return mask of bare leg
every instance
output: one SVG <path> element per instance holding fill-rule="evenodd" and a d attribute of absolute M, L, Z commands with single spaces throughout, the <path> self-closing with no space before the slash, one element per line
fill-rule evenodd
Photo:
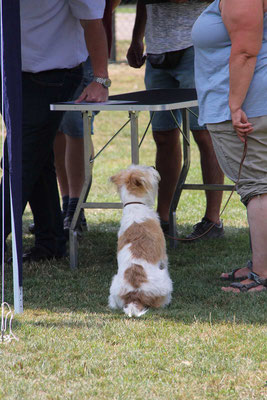
<path fill-rule="evenodd" d="M 161 177 L 158 195 L 158 206 L 157 210 L 161 219 L 164 221 L 169 221 L 169 210 L 181 169 L 181 146 L 178 129 L 174 129 L 167 131 L 154 131 L 153 134 L 157 149 L 156 154 L 156 167 Z"/>
<path fill-rule="evenodd" d="M 65 165 L 66 141 L 66 137 L 64 133 L 60 132 L 58 132 L 55 139 L 54 144 L 55 165 L 57 177 L 60 189 L 61 194 L 62 198 L 64 196 L 68 196 L 69 194 L 69 187 L 67 175 Z"/>
<path fill-rule="evenodd" d="M 66 173 L 68 181 L 69 191 L 69 198 L 79 198 L 84 182 L 85 175 L 84 174 L 84 151 L 83 138 L 73 137 L 66 135 L 66 146 L 65 163 Z"/>
<path fill-rule="evenodd" d="M 195 140 L 198 146 L 200 153 L 200 159 L 202 172 L 203 182 L 205 184 L 224 184 L 224 175 L 218 163 L 213 147 L 212 141 L 209 133 L 206 129 L 201 131 L 192 131 Z M 206 208 L 205 217 L 211 221 L 218 224 L 220 220 L 219 216 L 223 193 L 222 191 L 209 191 L 204 192 L 206 193 Z"/>
<path fill-rule="evenodd" d="M 252 246 L 252 251 L 253 255 L 252 259 L 253 263 L 253 272 L 257 273 L 262 279 L 267 279 L 267 245 L 266 247 L 267 239 L 267 194 L 262 194 L 251 199 L 247 207 L 248 219 L 250 230 Z M 230 287 L 223 287 L 222 290 L 226 291 L 239 292 L 239 289 Z M 249 292 L 256 291 L 261 291 L 263 288 L 262 284 L 256 288 L 249 289 Z M 241 282 L 245 284 L 252 282 L 247 279 L 247 280 Z"/>

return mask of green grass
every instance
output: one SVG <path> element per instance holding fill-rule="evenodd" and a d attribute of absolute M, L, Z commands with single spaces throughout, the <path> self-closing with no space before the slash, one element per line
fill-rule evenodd
<path fill-rule="evenodd" d="M 117 40 L 116 43 L 116 62 L 119 63 L 127 63 L 126 55 L 128 50 L 130 46 L 131 41 L 129 40 Z"/>
<path fill-rule="evenodd" d="M 13 329 L 20 341 L 0 345 L 0 399 L 96 399 L 101 400 L 186 399 L 223 399 L 262 400 L 267 398 L 267 331 L 266 327 L 267 311 L 266 293 L 236 295 L 223 293 L 218 277 L 220 273 L 245 264 L 250 256 L 246 212 L 235 193 L 223 216 L 226 234 L 224 239 L 179 245 L 177 249 L 168 249 L 170 273 L 174 283 L 173 301 L 167 309 L 148 312 L 142 319 L 128 319 L 120 312 L 111 312 L 106 305 L 111 279 L 116 270 L 116 243 L 121 211 L 105 210 L 85 210 L 91 230 L 86 234 L 79 247 L 79 269 L 70 271 L 68 260 L 24 265 L 24 313 L 14 317 Z M 88 201 L 118 201 L 118 195 L 107 179 L 122 167 L 127 167 L 130 159 L 130 131 L 128 126 L 113 143 L 97 158 L 94 168 L 94 180 Z M 192 225 L 200 220 L 204 213 L 205 197 L 202 191 L 184 191 L 177 212 L 178 231 L 183 235 L 191 231 Z M 113 83 L 111 94 L 143 89 L 143 69 L 135 71 L 124 65 L 112 65 L 109 70 Z M 97 151 L 127 118 L 127 113 L 122 112 L 102 113 L 96 117 L 94 143 Z M 154 165 L 155 147 L 149 131 L 140 151 L 141 164 Z M 198 151 L 192 142 L 192 161 L 188 182 L 201 182 Z M 6 266 L 6 301 L 13 303 L 11 268 Z M 24 244 L 29 247 L 34 241 L 27 233 L 27 227 L 31 220 L 31 215 L 28 209 L 24 218 Z M 148 117 L 147 113 L 140 113 L 140 133 L 144 130 Z"/>
<path fill-rule="evenodd" d="M 128 5 L 119 5 L 117 9 L 116 10 L 117 13 L 135 13 L 136 11 L 136 5 L 134 4 L 130 4 Z"/>

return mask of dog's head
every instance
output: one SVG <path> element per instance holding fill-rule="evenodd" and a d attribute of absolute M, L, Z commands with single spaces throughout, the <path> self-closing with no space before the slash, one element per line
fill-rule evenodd
<path fill-rule="evenodd" d="M 160 176 L 154 167 L 150 167 L 137 165 L 131 165 L 128 169 L 122 170 L 118 173 L 110 178 L 111 182 L 115 184 L 120 195 L 122 202 L 125 203 L 131 201 L 141 201 L 148 205 L 153 206 L 158 189 L 158 184 L 160 180 Z"/>

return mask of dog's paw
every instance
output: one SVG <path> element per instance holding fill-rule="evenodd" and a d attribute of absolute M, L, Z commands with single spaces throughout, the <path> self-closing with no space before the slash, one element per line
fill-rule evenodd
<path fill-rule="evenodd" d="M 124 307 L 123 309 L 124 313 L 129 317 L 140 317 L 145 314 L 148 310 L 148 308 L 145 308 L 141 310 L 135 305 L 137 304 L 131 303 Z"/>
<path fill-rule="evenodd" d="M 117 309 L 118 307 L 117 303 L 114 297 L 115 296 L 110 295 L 108 300 L 108 304 L 109 308 L 113 309 Z"/>

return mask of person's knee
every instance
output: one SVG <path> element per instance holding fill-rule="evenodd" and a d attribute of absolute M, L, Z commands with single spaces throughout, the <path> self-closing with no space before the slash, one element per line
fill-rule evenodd
<path fill-rule="evenodd" d="M 173 130 L 163 131 L 153 131 L 153 137 L 157 147 L 160 146 L 172 146 L 176 143 L 178 143 L 179 139 L 178 130 L 176 129 L 171 129 Z"/>
<path fill-rule="evenodd" d="M 207 144 L 211 143 L 211 139 L 210 134 L 208 130 L 196 130 L 192 131 L 195 142 L 199 145 L 203 144 Z"/>

